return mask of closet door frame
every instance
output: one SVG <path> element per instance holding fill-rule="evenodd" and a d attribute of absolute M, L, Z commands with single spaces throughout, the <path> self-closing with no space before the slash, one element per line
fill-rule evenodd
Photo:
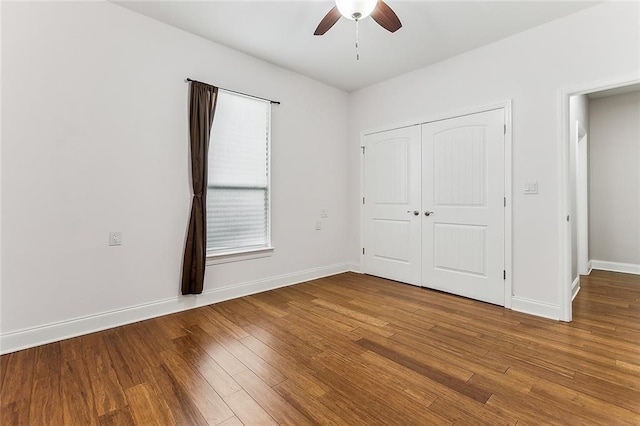
<path fill-rule="evenodd" d="M 512 277 L 513 273 L 512 238 L 512 120 L 512 99 L 505 101 L 468 108 L 440 114 L 435 114 L 416 121 L 401 123 L 360 131 L 360 200 L 364 194 L 364 156 L 362 155 L 365 136 L 370 134 L 438 121 L 503 108 L 505 116 L 504 179 L 505 185 L 504 189 L 506 205 L 504 211 L 504 236 L 504 261 L 505 269 L 504 308 L 512 309 L 513 286 Z M 363 247 L 365 237 L 364 208 L 360 203 L 360 246 Z M 363 266 L 363 256 L 361 252 L 360 257 L 360 265 Z"/>

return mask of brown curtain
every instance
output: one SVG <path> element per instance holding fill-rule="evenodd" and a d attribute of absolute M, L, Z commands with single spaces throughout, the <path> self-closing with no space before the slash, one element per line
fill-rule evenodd
<path fill-rule="evenodd" d="M 190 83 L 190 117 L 189 122 L 192 181 L 193 197 L 184 256 L 182 280 L 182 294 L 202 294 L 206 261 L 206 239 L 207 235 L 206 218 L 206 203 L 208 172 L 208 153 L 211 128 L 215 111 L 218 91 L 217 87 L 194 81 Z"/>

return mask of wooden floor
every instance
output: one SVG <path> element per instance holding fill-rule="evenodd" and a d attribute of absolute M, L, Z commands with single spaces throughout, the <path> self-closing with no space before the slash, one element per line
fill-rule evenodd
<path fill-rule="evenodd" d="M 344 274 L 1 356 L 1 425 L 129 425 L 201 425 L 331 424 L 338 425 L 379 424 L 597 425 L 640 424 L 640 277 L 595 271 L 583 280 L 582 289 L 574 303 L 574 321 L 568 324 L 533 317 L 475 301 L 366 276 Z"/>

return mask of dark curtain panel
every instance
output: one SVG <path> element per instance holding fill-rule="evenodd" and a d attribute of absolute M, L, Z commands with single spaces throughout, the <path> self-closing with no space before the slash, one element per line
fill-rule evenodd
<path fill-rule="evenodd" d="M 198 82 L 190 82 L 190 110 L 189 115 L 191 164 L 193 197 L 184 256 L 182 280 L 182 294 L 202 294 L 206 260 L 206 239 L 207 235 L 206 216 L 206 203 L 208 172 L 208 153 L 211 129 L 217 100 L 218 88 Z"/>

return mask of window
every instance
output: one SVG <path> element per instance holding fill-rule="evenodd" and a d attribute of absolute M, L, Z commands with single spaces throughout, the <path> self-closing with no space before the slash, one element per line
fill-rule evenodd
<path fill-rule="evenodd" d="M 248 252 L 270 248 L 270 201 L 269 184 L 270 112 L 271 106 L 269 102 L 226 91 L 219 90 L 217 104 L 211 132 L 209 156 L 207 204 L 207 252 L 208 256 Z"/>

